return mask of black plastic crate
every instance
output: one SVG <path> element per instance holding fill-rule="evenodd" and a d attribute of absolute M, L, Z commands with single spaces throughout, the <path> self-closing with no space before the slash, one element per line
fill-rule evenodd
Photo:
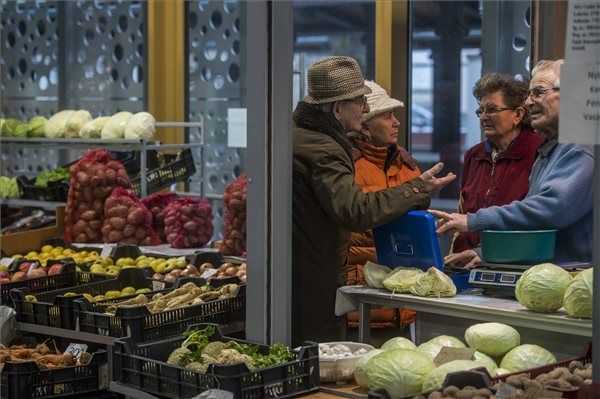
<path fill-rule="evenodd" d="M 71 330 L 76 330 L 75 307 L 75 300 L 83 298 L 83 293 L 88 293 L 92 295 L 101 295 L 110 290 L 120 290 L 130 285 L 137 289 L 144 288 L 152 288 L 152 282 L 146 276 L 143 270 L 133 268 L 122 270 L 117 278 L 104 280 L 62 289 L 35 294 L 38 302 L 28 302 L 24 298 L 31 293 L 27 288 L 10 290 L 15 307 L 17 321 Z M 73 296 L 64 296 L 70 292 L 80 294 Z"/>
<path fill-rule="evenodd" d="M 186 338 L 181 336 L 165 340 L 136 346 L 128 339 L 120 340 L 111 348 L 113 356 L 113 380 L 155 395 L 172 399 L 189 398 L 209 389 L 219 389 L 232 392 L 236 399 L 256 399 L 289 398 L 319 391 L 319 368 L 318 343 L 307 342 L 295 351 L 296 359 L 280 365 L 251 372 L 245 365 L 221 366 L 210 366 L 206 374 L 201 374 L 166 363 L 166 359 L 172 351 L 179 347 Z M 230 340 L 248 344 L 254 344 L 247 341 L 222 336 L 217 327 L 217 332 L 211 340 Z M 201 324 L 189 328 L 204 328 L 209 324 Z M 261 351 L 267 352 L 269 347 L 260 344 Z"/>
<path fill-rule="evenodd" d="M 90 363 L 84 366 L 75 366 L 57 369 L 41 369 L 35 362 L 31 361 L 20 363 L 6 362 L 0 374 L 0 398 L 5 399 L 32 399 L 61 398 L 69 397 L 80 398 L 93 393 L 99 394 L 108 387 L 108 368 L 106 351 L 98 351 L 92 355 Z"/>
<path fill-rule="evenodd" d="M 190 325 L 200 323 L 210 323 L 238 327 L 234 332 L 242 330 L 245 319 L 246 297 L 246 285 L 241 285 L 238 293 L 234 298 L 219 299 L 203 303 L 157 313 L 151 313 L 144 305 L 117 309 L 114 316 L 104 313 L 106 307 L 122 299 L 114 299 L 91 304 L 86 299 L 77 299 L 76 304 L 75 314 L 78 321 L 79 331 L 118 338 L 130 337 L 132 342 L 138 343 L 161 339 L 182 334 Z M 204 279 L 193 277 L 179 279 L 176 284 L 178 288 L 188 282 L 192 282 L 199 286 L 207 283 Z M 175 288 L 143 294 L 150 298 L 159 292 L 165 294 L 174 290 Z M 232 281 L 232 280 L 210 284 L 216 288 Z M 239 284 L 239 279 L 235 280 Z"/>
<path fill-rule="evenodd" d="M 68 182 L 49 182 L 45 188 L 35 186 L 35 179 L 30 179 L 24 176 L 17 177 L 17 181 L 22 193 L 21 198 L 25 199 L 45 201 L 49 201 L 66 202 L 69 188 Z"/>
<path fill-rule="evenodd" d="M 196 173 L 196 169 L 191 149 L 184 149 L 178 154 L 164 154 L 165 161 L 165 165 L 155 169 L 148 170 L 146 174 L 147 188 L 147 194 L 155 192 L 168 187 L 173 184 L 179 182 L 187 181 L 190 177 Z M 141 194 L 141 180 L 139 175 L 131 180 L 132 186 L 135 192 L 139 195 Z"/>
<path fill-rule="evenodd" d="M 66 259 L 60 260 L 48 260 L 47 265 L 50 265 L 58 263 L 63 264 L 63 269 L 61 273 L 56 275 L 37 278 L 14 282 L 4 284 L 0 284 L 0 299 L 2 305 L 13 306 L 13 302 L 11 299 L 10 291 L 16 288 L 23 289 L 27 289 L 28 293 L 35 293 L 48 291 L 75 286 L 88 282 L 90 277 L 84 273 L 80 273 L 76 272 L 76 267 L 72 260 Z M 21 263 L 28 260 L 20 259 L 12 264 L 10 269 L 13 270 Z"/>
<path fill-rule="evenodd" d="M 127 173 L 131 177 L 135 177 L 139 175 L 141 163 L 141 151 L 133 151 L 129 152 L 117 151 L 109 151 L 112 158 L 121 162 Z M 160 154 L 155 150 L 147 150 L 146 167 L 149 170 L 155 169 L 160 167 L 162 154 Z"/>

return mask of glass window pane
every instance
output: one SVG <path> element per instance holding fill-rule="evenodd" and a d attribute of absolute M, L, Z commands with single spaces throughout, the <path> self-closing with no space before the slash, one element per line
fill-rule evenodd
<path fill-rule="evenodd" d="M 318 1 L 294 0 L 294 33 L 295 37 L 293 66 L 294 70 L 293 93 L 293 108 L 307 94 L 306 79 L 306 74 L 311 64 L 325 57 L 336 55 L 353 57 L 358 61 L 366 79 L 373 80 L 375 73 L 375 1 L 371 0 L 349 1 L 334 0 Z"/>
<path fill-rule="evenodd" d="M 410 3 L 411 31 L 411 124 L 410 135 L 411 151 L 423 170 L 440 161 L 444 161 L 447 170 L 460 173 L 464 153 L 467 148 L 479 141 L 480 134 L 477 120 L 472 112 L 473 104 L 471 92 L 474 81 L 481 75 L 481 18 L 479 10 L 480 1 L 449 2 L 443 1 L 417 1 Z M 442 199 L 457 199 L 458 180 L 437 194 Z"/>

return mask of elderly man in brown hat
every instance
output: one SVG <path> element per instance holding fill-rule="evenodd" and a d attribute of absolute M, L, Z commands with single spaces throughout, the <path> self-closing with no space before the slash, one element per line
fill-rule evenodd
<path fill-rule="evenodd" d="M 312 65 L 308 72 L 308 95 L 294 110 L 293 213 L 293 305 L 292 325 L 294 345 L 308 339 L 318 341 L 337 340 L 341 332 L 341 323 L 334 317 L 335 290 L 344 283 L 343 271 L 347 256 L 351 232 L 361 232 L 390 221 L 413 209 L 427 209 L 430 200 L 429 193 L 445 186 L 456 177 L 451 173 L 441 178 L 436 177 L 444 165 L 438 164 L 418 177 L 396 187 L 376 192 L 364 193 L 354 182 L 354 164 L 352 156 L 352 145 L 347 136 L 349 131 L 360 131 L 363 112 L 369 112 L 365 96 L 372 91 L 365 85 L 359 65 L 352 57 L 327 57 Z"/>

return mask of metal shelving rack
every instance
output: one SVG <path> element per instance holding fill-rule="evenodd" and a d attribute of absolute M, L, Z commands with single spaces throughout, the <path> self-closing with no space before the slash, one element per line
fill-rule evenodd
<path fill-rule="evenodd" d="M 44 138 L 26 138 L 0 137 L 0 149 L 3 151 L 16 147 L 21 148 L 35 148 L 44 147 L 49 149 L 62 150 L 78 150 L 92 148 L 106 148 L 115 151 L 133 151 L 140 152 L 140 189 L 142 197 L 147 195 L 147 151 L 152 150 L 162 150 L 191 148 L 204 146 L 204 137 L 203 121 L 196 122 L 156 122 L 156 128 L 199 128 L 201 141 L 192 143 L 172 144 L 162 144 L 158 141 L 138 140 L 125 140 L 120 139 L 114 140 L 96 139 L 58 138 L 54 139 Z M 53 209 L 62 204 L 61 202 L 38 201 L 28 200 L 12 199 L 0 201 L 0 204 L 25 207 L 30 206 L 40 207 L 46 209 Z"/>

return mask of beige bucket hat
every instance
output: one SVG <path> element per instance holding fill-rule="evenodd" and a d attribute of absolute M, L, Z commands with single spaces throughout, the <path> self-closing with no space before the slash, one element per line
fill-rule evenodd
<path fill-rule="evenodd" d="M 371 93 L 366 95 L 369 111 L 368 113 L 363 114 L 362 121 L 365 122 L 380 114 L 393 110 L 400 107 L 404 107 L 404 103 L 389 96 L 385 90 L 385 89 L 373 81 L 365 81 L 365 85 L 371 89 Z"/>
<path fill-rule="evenodd" d="M 332 56 L 319 61 L 310 66 L 307 77 L 308 89 L 308 96 L 304 97 L 304 102 L 312 104 L 321 104 L 350 99 L 355 98 L 372 92 L 365 84 L 363 76 L 359 65 L 357 61 L 351 57 L 339 56 Z"/>

